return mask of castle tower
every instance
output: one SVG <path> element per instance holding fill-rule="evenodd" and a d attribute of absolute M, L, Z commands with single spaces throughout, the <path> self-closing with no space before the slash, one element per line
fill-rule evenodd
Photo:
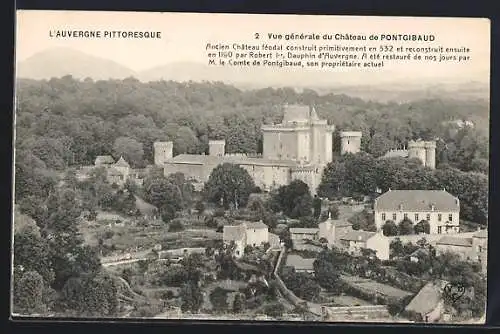
<path fill-rule="evenodd" d="M 434 141 L 428 141 L 424 144 L 426 155 L 425 166 L 431 168 L 431 169 L 435 169 L 436 161 L 436 142 Z"/>
<path fill-rule="evenodd" d="M 413 140 L 409 141 L 408 146 L 408 158 L 410 159 L 414 158 L 418 158 L 422 163 L 425 167 L 426 165 L 426 160 L 427 156 L 426 153 L 425 142 L 419 139 L 420 140 L 415 141 Z"/>
<path fill-rule="evenodd" d="M 173 156 L 173 144 L 172 140 L 167 142 L 156 142 L 153 144 L 154 152 L 154 164 L 158 166 L 163 166 L 167 160 L 171 159 Z"/>
<path fill-rule="evenodd" d="M 340 132 L 341 144 L 341 155 L 349 153 L 353 153 L 354 154 L 360 152 L 362 132 L 346 131 L 342 131 L 344 132 Z"/>
<path fill-rule="evenodd" d="M 225 140 L 209 140 L 209 155 L 212 156 L 217 156 L 221 157 L 225 155 Z"/>

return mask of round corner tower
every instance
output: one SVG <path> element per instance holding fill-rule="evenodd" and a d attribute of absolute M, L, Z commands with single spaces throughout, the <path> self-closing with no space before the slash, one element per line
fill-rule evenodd
<path fill-rule="evenodd" d="M 217 156 L 221 157 L 225 155 L 225 140 L 209 140 L 209 155 L 212 156 Z"/>
<path fill-rule="evenodd" d="M 163 166 L 167 160 L 171 159 L 173 156 L 173 143 L 172 141 L 169 141 L 165 142 L 154 142 L 153 146 L 154 150 L 154 164 L 158 166 Z"/>
<path fill-rule="evenodd" d="M 431 168 L 431 169 L 435 169 L 436 161 L 436 142 L 434 141 L 426 141 L 424 145 L 426 155 L 425 166 Z"/>
<path fill-rule="evenodd" d="M 362 132 L 354 131 L 342 131 L 344 132 L 340 132 L 341 144 L 341 149 L 340 147 L 341 153 L 340 151 L 341 155 L 349 153 L 353 153 L 354 154 L 360 152 L 361 146 L 361 144 Z"/>
<path fill-rule="evenodd" d="M 419 159 L 422 163 L 423 166 L 426 166 L 426 160 L 427 156 L 426 151 L 425 142 L 421 140 L 410 140 L 408 144 L 408 158 L 410 159 L 415 158 Z"/>

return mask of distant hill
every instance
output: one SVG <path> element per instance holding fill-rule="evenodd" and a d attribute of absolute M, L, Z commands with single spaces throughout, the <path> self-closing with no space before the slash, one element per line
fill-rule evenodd
<path fill-rule="evenodd" d="M 111 60 L 94 56 L 68 48 L 55 48 L 37 53 L 23 61 L 18 62 L 17 67 L 17 77 L 21 78 L 40 79 L 49 79 L 53 77 L 61 77 L 67 75 L 72 75 L 73 77 L 82 79 L 88 77 L 95 80 L 118 79 L 122 79 L 127 77 L 136 76 L 136 73 L 132 70 Z"/>
<path fill-rule="evenodd" d="M 195 62 L 179 62 L 158 66 L 138 72 L 132 70 L 111 60 L 89 55 L 83 52 L 67 48 L 54 48 L 36 54 L 25 60 L 18 63 L 18 78 L 47 79 L 54 77 L 61 77 L 69 74 L 76 78 L 82 79 L 88 77 L 95 80 L 106 79 L 122 79 L 128 77 L 134 77 L 143 82 L 163 80 L 181 82 L 192 81 L 196 82 L 207 81 L 220 81 L 237 87 L 244 90 L 259 89 L 269 87 L 288 87 L 300 90 L 308 88 L 316 91 L 320 94 L 343 94 L 367 100 L 383 102 L 391 101 L 398 102 L 405 102 L 422 99 L 447 98 L 464 100 L 477 99 L 489 100 L 489 85 L 485 83 L 452 80 L 448 82 L 436 83 L 432 81 L 411 81 L 407 82 L 393 81 L 389 78 L 382 82 L 361 85 L 353 84 L 352 74 L 348 72 L 343 72 L 327 74 L 314 70 L 296 70 L 284 69 L 278 70 L 272 67 L 255 68 L 251 67 L 221 67 Z"/>

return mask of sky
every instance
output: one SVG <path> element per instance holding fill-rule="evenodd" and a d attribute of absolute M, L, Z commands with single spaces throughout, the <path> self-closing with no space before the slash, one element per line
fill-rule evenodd
<path fill-rule="evenodd" d="M 471 60 L 467 62 L 454 63 L 413 62 L 409 64 L 386 61 L 383 69 L 349 71 L 348 76 L 356 81 L 379 80 L 390 77 L 399 78 L 457 78 L 482 81 L 489 81 L 490 61 L 490 23 L 488 19 L 474 18 L 427 18 L 391 17 L 322 16 L 235 14 L 209 14 L 122 12 L 24 11 L 17 12 L 16 49 L 16 61 L 21 61 L 41 51 L 56 47 L 68 47 L 96 56 L 113 60 L 135 71 L 139 71 L 178 61 L 207 63 L 205 47 L 207 43 L 256 43 L 254 36 L 258 32 L 261 37 L 258 43 L 267 42 L 267 33 L 304 33 L 333 34 L 337 33 L 364 34 L 435 34 L 435 42 L 390 42 L 394 46 L 420 46 L 469 47 Z M 114 30 L 161 31 L 162 39 L 60 39 L 49 36 L 58 30 Z M 360 42 L 317 41 L 318 45 L 360 45 Z M 312 41 L 283 41 L 283 45 L 311 45 Z M 376 46 L 385 45 L 384 41 L 372 41 L 364 44 Z"/>

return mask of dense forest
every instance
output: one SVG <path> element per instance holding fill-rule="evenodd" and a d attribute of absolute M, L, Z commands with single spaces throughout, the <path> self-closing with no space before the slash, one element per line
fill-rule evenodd
<path fill-rule="evenodd" d="M 95 81 L 91 79 L 78 80 L 68 76 L 49 80 L 18 80 L 16 101 L 16 202 L 29 195 L 46 198 L 57 175 L 68 167 L 92 164 L 97 155 L 111 154 L 117 158 L 122 155 L 135 167 L 141 167 L 153 161 L 152 143 L 158 140 L 173 140 L 174 154 L 207 152 L 209 139 L 225 139 L 227 152 L 261 152 L 262 136 L 260 129 L 262 123 L 279 123 L 283 115 L 283 103 L 299 103 L 314 105 L 321 118 L 325 118 L 339 129 L 359 130 L 363 132 L 362 150 L 376 158 L 384 154 L 387 150 L 405 145 L 409 139 L 423 139 L 438 138 L 437 163 L 466 171 L 488 173 L 488 154 L 489 107 L 487 101 L 423 100 L 404 104 L 372 102 L 346 96 L 330 94 L 321 96 L 309 89 L 298 93 L 292 89 L 266 89 L 243 91 L 219 82 L 181 83 L 163 81 L 144 83 L 132 78 L 121 80 Z M 476 126 L 461 128 L 449 121 L 472 120 Z"/>

